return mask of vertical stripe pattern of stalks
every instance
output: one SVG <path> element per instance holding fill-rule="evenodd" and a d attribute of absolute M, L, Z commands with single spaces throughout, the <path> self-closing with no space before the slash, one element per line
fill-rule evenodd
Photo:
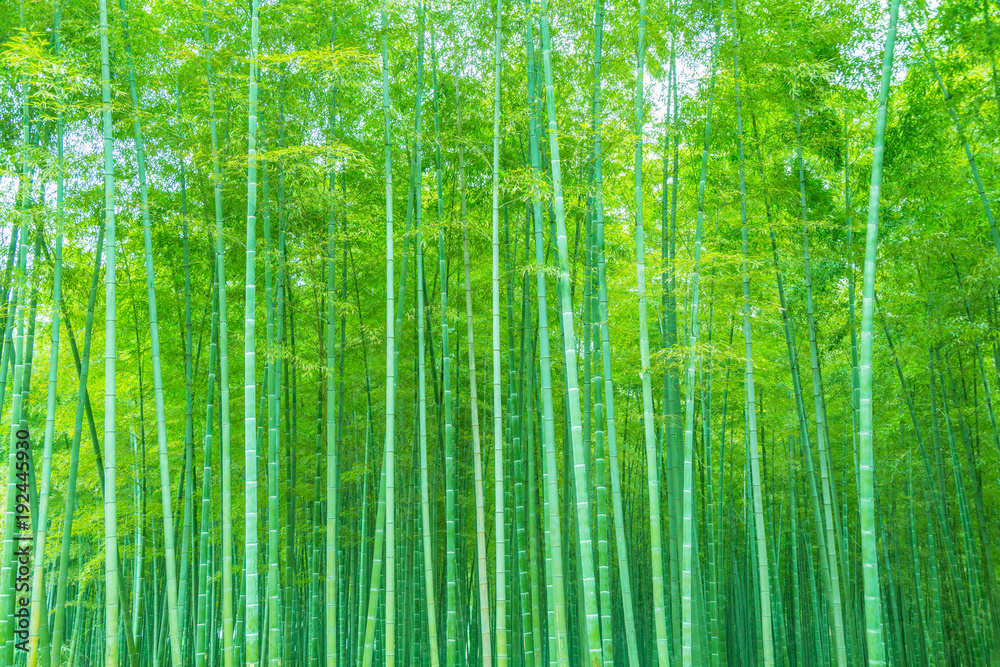
<path fill-rule="evenodd" d="M 900 0 L 890 0 L 884 53 L 857 53 L 857 68 L 819 77 L 821 55 L 804 35 L 820 10 L 802 6 L 772 25 L 774 5 L 665 6 L 496 1 L 470 16 L 423 0 L 408 6 L 380 3 L 377 17 L 327 5 L 305 22 L 270 2 L 189 5 L 98 1 L 95 16 L 19 0 L 19 25 L 3 56 L 11 73 L 11 197 L 0 203 L 7 230 L 0 270 L 0 420 L 9 440 L 0 570 L 0 665 L 139 667 L 611 667 L 992 664 L 1000 648 L 1000 602 L 990 512 L 999 443 L 989 358 L 999 310 L 986 246 L 1000 245 L 989 199 L 989 142 L 977 147 L 994 116 L 968 112 L 971 54 L 935 37 L 948 8 L 914 26 L 925 76 L 892 80 Z M 88 130 L 78 64 L 101 66 L 102 202 L 86 177 Z M 890 96 L 929 93 L 952 122 L 922 133 L 888 116 Z M 959 189 L 915 188 L 893 159 L 893 137 L 909 161 L 926 160 Z M 855 311 L 856 187 L 870 186 L 859 323 Z M 788 37 L 783 76 L 771 77 L 761 46 L 773 29 Z M 242 318 L 243 374 L 228 375 L 229 307 Z M 871 181 L 851 183 L 869 157 L 850 146 L 866 126 L 874 133 Z M 989 224 L 964 228 L 948 218 L 977 197 Z M 231 435 L 230 384 L 243 381 L 242 433 Z M 841 49 L 861 30 L 846 18 L 826 14 Z M 875 308 L 894 369 L 876 370 Z M 900 270 L 875 273 L 879 240 Z M 923 290 L 922 305 L 900 291 L 912 272 Z M 381 82 L 365 82 L 374 37 Z M 949 137 L 965 154 L 951 162 L 937 144 Z M 91 369 L 92 345 L 104 344 L 104 369 Z M 244 275 L 226 275 L 227 243 Z M 91 406 L 93 381 L 103 384 L 104 403 Z M 963 29 L 991 19 L 986 5 Z M 877 102 L 870 70 L 882 63 Z M 367 163 L 381 140 L 381 170 Z"/>

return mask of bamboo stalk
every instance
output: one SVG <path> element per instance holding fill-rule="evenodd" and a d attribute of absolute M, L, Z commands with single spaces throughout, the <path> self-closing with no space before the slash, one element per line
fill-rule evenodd
<path fill-rule="evenodd" d="M 879 666 L 885 663 L 885 646 L 883 638 L 881 600 L 875 530 L 874 489 L 874 472 L 872 404 L 872 359 L 875 269 L 879 206 L 888 98 L 891 81 L 899 0 L 893 0 L 890 5 L 888 30 L 885 44 L 881 85 L 873 150 L 873 163 L 869 201 L 862 297 L 862 322 L 860 340 L 860 419 L 859 442 L 860 464 L 860 505 L 865 621 L 869 665 Z"/>

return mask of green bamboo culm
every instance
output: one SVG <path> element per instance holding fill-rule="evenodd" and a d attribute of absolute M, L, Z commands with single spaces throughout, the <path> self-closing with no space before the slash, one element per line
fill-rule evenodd
<path fill-rule="evenodd" d="M 18 475 L 17 442 L 21 418 L 23 369 L 24 294 L 27 288 L 25 273 L 27 248 L 26 237 L 30 220 L 29 203 L 30 182 L 28 160 L 30 125 L 30 114 L 28 100 L 28 83 L 23 74 L 20 78 L 21 134 L 21 167 L 19 176 L 18 217 L 17 231 L 18 245 L 15 250 L 17 267 L 14 278 L 14 285 L 8 305 L 10 309 L 7 328 L 12 339 L 13 375 L 5 511 L 2 556 L 0 563 L 0 636 L 2 655 L 8 663 L 13 660 L 13 615 L 16 605 L 16 596 L 12 595 L 14 574 L 14 542 L 15 512 L 19 483 L 23 483 L 23 475 Z M 25 9 L 23 0 L 19 4 L 21 43 L 27 38 L 25 31 Z"/>
<path fill-rule="evenodd" d="M 63 234 L 65 221 L 63 144 L 64 140 L 64 115 L 61 109 L 58 114 L 57 139 L 57 187 L 56 236 L 54 249 L 49 371 L 46 402 L 46 411 L 42 460 L 42 470 L 32 554 L 32 570 L 27 664 L 31 667 L 38 665 L 40 653 L 43 666 L 48 660 L 49 618 L 43 602 L 43 579 L 45 567 L 45 546 L 48 524 L 48 514 L 51 491 L 51 475 L 57 389 L 60 317 L 62 305 Z M 60 43 L 59 35 L 60 5 L 56 1 L 53 31 L 54 51 L 58 56 Z"/>
<path fill-rule="evenodd" d="M 762 632 L 763 658 L 765 667 L 773 667 L 775 660 L 768 553 L 766 543 L 758 436 L 751 321 L 749 249 L 743 125 L 739 67 L 739 37 L 737 3 L 733 0 L 731 7 L 733 36 L 733 67 L 739 171 L 742 267 L 742 327 L 744 335 L 747 430 L 754 523 L 754 535 L 756 547 L 759 608 Z"/>
<path fill-rule="evenodd" d="M 477 588 L 479 608 L 479 646 L 483 667 L 492 667 L 493 653 L 488 579 L 482 456 L 480 431 L 474 333 L 469 246 L 469 232 L 466 199 L 465 156 L 462 134 L 462 115 L 460 77 L 456 75 L 456 124 L 458 136 L 458 170 L 460 217 L 463 234 L 463 260 L 465 303 L 467 334 L 470 423 L 472 434 L 475 516 Z"/>
<path fill-rule="evenodd" d="M 209 351 L 208 382 L 206 387 L 205 430 L 203 440 L 203 457 L 202 488 L 199 549 L 198 560 L 198 598 L 195 617 L 195 638 L 194 649 L 195 667 L 205 667 L 208 638 L 208 589 L 212 491 L 214 484 L 212 473 L 212 448 L 214 440 L 214 391 L 216 383 L 216 365 L 218 354 L 218 324 L 220 320 L 217 275 L 213 269 L 211 286 L 212 302 L 212 311 L 209 335 Z"/>
<path fill-rule="evenodd" d="M 542 202 L 543 172 L 541 162 L 540 140 L 541 136 L 540 101 L 536 93 L 535 60 L 532 26 L 536 13 L 532 0 L 525 0 L 525 36 L 529 109 L 529 134 L 530 160 L 534 182 L 531 212 L 533 224 L 536 277 L 538 325 L 539 386 L 538 390 L 541 398 L 541 433 L 543 456 L 543 502 L 546 531 L 546 583 L 551 592 L 547 602 L 549 615 L 548 644 L 550 660 L 565 666 L 569 659 L 568 633 L 561 523 L 558 504 L 553 499 L 558 497 L 558 483 L 556 469 L 555 432 L 546 278 L 545 255 L 542 226 Z"/>
<path fill-rule="evenodd" d="M 431 508 L 427 438 L 426 354 L 425 325 L 425 284 L 423 242 L 421 227 L 423 213 L 421 178 L 422 151 L 421 116 L 425 52 L 426 10 L 422 2 L 419 7 L 418 64 L 415 117 L 415 152 L 417 168 L 415 178 L 416 262 L 418 363 L 418 427 L 421 505 L 420 510 L 421 539 L 425 606 L 428 635 L 428 655 L 430 667 L 438 667 L 439 661 L 435 591 L 433 567 L 435 562 L 432 546 Z"/>
<path fill-rule="evenodd" d="M 395 350 L 396 344 L 394 302 L 392 164 L 391 141 L 391 110 L 389 90 L 389 69 L 387 39 L 388 23 L 386 8 L 383 4 L 381 11 L 381 46 L 384 134 L 384 164 L 386 220 L 386 385 L 385 448 L 383 468 L 385 472 L 385 501 L 382 526 L 384 524 L 386 569 L 385 578 L 385 613 L 384 658 L 386 667 L 395 667 L 396 653 L 396 580 L 395 487 L 395 454 L 394 450 L 396 385 Z M 368 648 L 369 644 L 366 640 L 365 667 L 371 664 L 371 653 Z M 368 633 L 374 632 L 373 620 L 370 612 Z M 373 582 L 378 581 L 373 568 Z"/>
<path fill-rule="evenodd" d="M 457 486 L 455 454 L 454 398 L 452 388 L 452 364 L 448 302 L 449 277 L 446 249 L 446 236 L 442 179 L 440 104 L 441 94 L 438 77 L 438 54 L 434 44 L 435 33 L 432 26 L 431 37 L 433 64 L 435 155 L 435 174 L 437 198 L 438 248 L 438 271 L 441 279 L 440 304 L 442 359 L 441 364 L 443 415 L 443 436 L 445 467 L 444 471 L 446 536 L 445 541 L 445 665 L 458 665 L 458 562 L 456 550 L 457 546 Z"/>
<path fill-rule="evenodd" d="M 326 483 L 325 610 L 326 640 L 325 667 L 337 667 L 338 658 L 337 643 L 337 599 L 338 583 L 337 579 L 338 551 L 338 485 L 339 465 L 336 437 L 336 410 L 337 398 L 333 372 L 336 361 L 336 284 L 336 245 L 335 241 L 336 225 L 336 168 L 330 168 L 329 189 L 330 203 L 328 225 L 326 341 L 326 370 L 324 379 L 326 392 L 325 417 L 326 459 Z M 331 95 L 329 120 L 331 140 L 335 139 L 336 123 L 337 89 L 334 85 Z M 333 23 L 332 48 L 337 49 L 337 24 L 335 16 Z"/>
<path fill-rule="evenodd" d="M 251 0 L 249 92 L 248 127 L 245 304 L 244 331 L 245 339 L 244 372 L 245 534 L 244 568 L 246 605 L 245 630 L 245 646 L 246 662 L 249 667 L 256 667 L 261 659 L 258 557 L 259 549 L 258 538 L 257 477 L 258 462 L 256 412 L 255 291 L 257 188 L 257 131 L 259 24 L 259 0 Z"/>
<path fill-rule="evenodd" d="M 798 64 L 796 60 L 793 64 L 793 92 L 799 191 L 799 204 L 802 228 L 803 258 L 813 392 L 816 421 L 816 440 L 818 448 L 823 513 L 822 520 L 817 521 L 817 543 L 822 553 L 820 562 L 824 595 L 832 621 L 837 667 L 847 667 L 847 656 L 836 533 L 833 513 L 829 470 L 825 402 L 823 397 L 813 300 L 811 260 L 809 253 L 809 229 L 806 190 L 805 164 L 802 148 L 802 126 L 799 104 Z M 812 459 L 809 445 L 806 439 L 807 458 Z"/>
<path fill-rule="evenodd" d="M 574 331 L 569 265 L 557 122 L 554 92 L 548 0 L 542 0 L 540 18 L 542 53 L 548 126 L 550 169 L 553 192 L 553 209 L 556 231 L 556 247 L 558 262 L 557 286 L 566 374 L 566 383 L 573 465 L 573 487 L 576 507 L 575 526 L 579 541 L 580 571 L 584 604 L 586 634 L 581 637 L 589 665 L 597 667 L 603 664 L 591 528 L 588 475 L 585 461 L 580 392 Z"/>
<path fill-rule="evenodd" d="M 279 489 L 279 453 L 280 417 L 279 403 L 281 388 L 288 389 L 288 381 L 283 381 L 284 357 L 280 352 L 283 344 L 285 313 L 285 269 L 284 254 L 285 244 L 283 169 L 278 161 L 278 245 L 272 243 L 269 209 L 266 205 L 269 193 L 266 164 L 260 166 L 263 226 L 265 234 L 266 361 L 260 401 L 262 420 L 266 425 L 266 469 L 267 513 L 266 573 L 260 587 L 266 600 L 265 609 L 261 611 L 260 648 L 261 664 L 275 665 L 280 659 L 281 644 L 279 588 L 280 584 L 279 555 L 280 542 Z M 279 132 L 279 146 L 283 140 L 283 104 L 279 102 L 280 127 Z M 258 457 L 263 445 L 264 437 L 257 436 Z M 277 276 L 272 275 L 277 264 Z M 256 431 L 263 431 L 263 424 Z"/>
<path fill-rule="evenodd" d="M 885 642 L 883 637 L 881 596 L 878 564 L 874 488 L 873 417 L 872 367 L 875 272 L 879 212 L 888 100 L 892 76 L 892 70 L 899 6 L 899 0 L 890 0 L 888 29 L 885 44 L 873 150 L 862 291 L 862 316 L 860 340 L 860 404 L 859 449 L 860 467 L 859 494 L 865 625 L 868 662 L 869 666 L 880 667 L 886 664 Z"/>
<path fill-rule="evenodd" d="M 183 481 L 184 497 L 183 533 L 181 548 L 181 565 L 178 587 L 178 624 L 181 629 L 181 657 L 190 655 L 190 622 L 192 609 L 191 598 L 193 574 L 194 502 L 194 405 L 193 386 L 194 380 L 191 287 L 190 233 L 187 215 L 187 203 L 185 165 L 182 159 L 180 169 L 181 205 L 180 213 L 183 241 L 184 263 L 184 320 L 183 329 L 185 368 L 185 413 L 184 446 L 185 461 Z M 176 115 L 178 126 L 181 126 L 181 95 L 179 85 L 175 86 L 176 99 Z"/>
<path fill-rule="evenodd" d="M 698 191 L 691 286 L 689 347 L 686 382 L 685 421 L 683 459 L 681 568 L 682 665 L 688 667 L 695 663 L 695 634 L 697 630 L 695 618 L 695 569 L 696 564 L 694 514 L 694 418 L 695 374 L 698 361 L 699 326 L 698 321 L 700 269 L 705 202 L 705 195 L 711 134 L 711 127 L 719 36 L 718 23 L 711 55 L 712 61 Z M 748 436 L 752 438 L 752 429 L 748 429 Z M 770 664 L 765 660 L 766 665 L 773 664 L 773 655 Z"/>
<path fill-rule="evenodd" d="M 76 492 L 85 403 L 90 402 L 87 393 L 87 379 L 89 374 L 91 338 L 102 256 L 102 252 L 95 252 L 95 256 L 85 328 L 82 358 L 77 365 L 79 380 L 76 404 L 70 463 L 64 507 L 60 554 L 58 564 L 58 576 L 56 581 L 55 608 L 51 637 L 51 667 L 59 667 L 62 663 L 62 647 L 65 635 L 66 619 L 66 604 L 70 553 L 76 500 Z M 103 247 L 104 227 L 102 220 L 99 227 L 96 246 L 99 249 Z"/>
<path fill-rule="evenodd" d="M 164 562 L 171 663 L 174 667 L 181 666 L 180 629 L 178 614 L 176 549 L 174 541 L 175 532 L 171 504 L 171 495 L 169 466 L 159 338 L 159 328 L 156 304 L 155 287 L 144 142 L 139 111 L 139 100 L 128 30 L 128 16 L 124 0 L 119 0 L 125 43 L 129 93 L 132 104 L 132 122 L 136 151 L 140 198 L 140 212 L 143 228 L 145 274 L 146 278 L 146 295 L 149 315 L 151 359 L 152 363 L 161 495 L 163 516 Z"/>
<path fill-rule="evenodd" d="M 605 349 L 602 342 L 602 324 L 606 324 L 606 316 L 601 309 L 602 280 L 606 280 L 603 240 L 603 140 L 602 72 L 604 17 L 604 1 L 596 0 L 594 15 L 594 87 L 592 103 L 593 164 L 592 229 L 588 246 L 592 254 L 592 269 L 588 285 L 591 285 L 591 300 L 584 306 L 591 319 L 591 340 L 602 360 L 602 366 L 591 379 L 594 401 L 595 449 L 597 488 L 598 542 L 602 648 L 604 664 L 608 667 L 613 663 L 613 638 L 611 599 L 613 589 L 608 550 L 609 529 L 607 515 L 607 473 L 604 425 L 604 400 L 601 374 L 605 372 L 610 377 L 610 345 Z M 627 558 L 623 555 L 625 547 L 622 540 L 619 562 L 623 613 L 630 664 L 634 667 L 638 660 Z M 607 421 L 609 431 L 614 432 L 615 422 L 613 413 L 609 412 Z M 613 410 L 612 388 L 609 382 L 607 390 L 609 410 Z M 614 451 L 614 469 L 617 474 L 617 451 Z"/>
<path fill-rule="evenodd" d="M 108 15 L 106 0 L 99 0 L 99 29 L 101 48 L 104 205 L 105 245 L 105 367 L 104 436 L 104 521 L 105 555 L 105 628 L 104 667 L 119 667 L 119 624 L 117 512 L 116 503 L 116 421 L 115 417 L 116 321 L 115 204 L 114 155 L 110 71 Z"/>
<path fill-rule="evenodd" d="M 497 0 L 495 11 L 494 50 L 492 193 L 492 358 L 494 469 L 494 523 L 496 576 L 495 582 L 496 667 L 506 667 L 508 661 L 505 554 L 506 542 L 504 512 L 505 497 L 504 492 L 503 424 L 501 382 L 499 268 L 499 192 L 500 164 L 501 74 L 502 0 Z"/>
<path fill-rule="evenodd" d="M 603 205 L 601 193 L 602 178 L 601 173 L 601 151 L 595 151 L 595 182 L 597 189 L 595 200 L 595 218 L 598 272 L 598 320 L 600 324 L 602 366 L 604 381 L 605 412 L 607 416 L 607 445 L 612 494 L 612 505 L 618 573 L 622 600 L 622 616 L 630 667 L 638 667 L 639 662 L 628 548 L 626 537 L 617 438 L 609 327 Z"/>
<path fill-rule="evenodd" d="M 639 0 L 637 42 L 635 96 L 634 181 L 636 265 L 639 323 L 643 425 L 649 509 L 653 611 L 657 663 L 658 667 L 667 667 L 671 664 L 666 612 L 662 539 L 662 516 L 660 506 L 661 498 L 656 448 L 655 419 L 653 408 L 646 284 L 645 238 L 643 214 L 643 149 L 646 1 Z"/>
<path fill-rule="evenodd" d="M 946 228 L 925 227 L 917 241 L 935 238 L 919 271 L 927 321 L 899 296 L 899 273 L 881 275 L 882 305 L 874 297 L 875 240 L 899 252 L 915 241 L 888 223 L 877 237 L 879 206 L 904 218 L 926 206 L 957 207 L 932 188 L 873 195 L 859 354 L 854 347 L 853 282 L 852 184 L 844 135 L 878 119 L 874 180 L 894 131 L 924 149 L 904 123 L 893 131 L 886 104 L 839 80 L 813 90 L 818 62 L 800 34 L 813 9 L 797 14 L 775 78 L 760 77 L 761 8 L 731 0 L 701 13 L 636 1 L 625 24 L 615 26 L 606 0 L 582 6 L 497 1 L 470 24 L 431 3 L 381 8 L 382 110 L 365 105 L 353 77 L 368 61 L 355 42 L 359 15 L 325 6 L 313 26 L 286 32 L 289 15 L 257 0 L 235 33 L 213 2 L 174 27 L 200 23 L 197 52 L 180 52 L 174 82 L 154 73 L 163 53 L 151 39 L 173 33 L 175 6 L 105 6 L 97 37 L 107 40 L 101 110 L 129 115 L 116 131 L 102 116 L 108 197 L 95 208 L 82 179 L 74 62 L 87 58 L 63 0 L 47 15 L 29 1 L 3 57 L 12 73 L 12 165 L 0 288 L 7 298 L 0 338 L 0 406 L 5 438 L 37 425 L 30 471 L 13 451 L 3 528 L 0 607 L 20 618 L 0 618 L 0 667 L 124 666 L 392 667 L 611 667 L 982 664 L 997 650 L 993 530 L 988 521 L 997 443 L 986 333 L 998 315 L 984 258 Z M 941 95 L 934 72 L 955 91 L 936 107 L 959 116 L 971 150 L 991 117 L 966 118 L 957 93 L 969 85 L 950 43 L 928 41 L 914 76 L 896 80 L 897 93 Z M 244 347 L 241 464 L 231 471 L 225 245 L 245 254 L 238 340 Z M 377 117 L 384 116 L 384 169 L 373 175 L 363 158 Z M 873 373 L 875 309 L 898 377 Z M 874 399 L 907 402 L 902 424 L 876 422 Z M 796 353 L 796 307 L 812 354 L 807 370 Z M 370 223 L 386 206 L 386 265 Z M 969 177 L 966 155 L 941 170 L 941 182 Z M 848 233 L 819 229 L 828 209 L 847 218 Z M 121 107 L 113 107 L 112 48 L 119 54 Z M 87 382 L 98 373 L 106 402 L 92 409 Z M 796 279 L 795 260 L 777 254 L 801 242 L 804 270 Z M 746 151 L 756 152 L 760 179 L 747 185 Z M 802 372 L 811 375 L 815 420 L 810 426 Z M 301 74 L 322 65 L 319 88 L 303 89 Z M 988 193 L 988 146 L 974 156 Z M 105 345 L 105 370 L 88 368 L 97 344 Z M 703 63 L 697 83 L 674 60 Z M 727 93 L 736 127 L 720 133 Z M 893 459 L 924 480 L 890 475 Z M 817 125 L 815 112 L 835 108 L 838 121 Z M 992 246 L 988 227 L 972 226 L 977 241 Z M 979 213 L 974 175 L 964 195 Z M 490 364 L 486 405 L 477 380 Z M 235 36 L 234 58 L 214 55 Z M 96 503 L 105 503 L 105 523 L 92 522 Z M 274 53 L 271 27 L 290 52 Z M 456 286 L 466 308 L 450 312 Z M 13 594 L 29 571 L 31 592 Z"/>
<path fill-rule="evenodd" d="M 232 481 L 230 405 L 227 302 L 226 293 L 223 199 L 223 178 L 220 145 L 215 105 L 215 79 L 212 57 L 214 50 L 209 29 L 208 0 L 202 0 L 202 38 L 206 53 L 206 65 L 209 123 L 211 146 L 213 200 L 215 227 L 215 246 L 214 250 L 216 295 L 218 315 L 218 334 L 220 445 L 221 465 L 220 475 L 222 524 L 221 529 L 221 650 L 223 667 L 235 667 L 237 659 L 234 643 L 235 633 L 233 576 Z"/>
<path fill-rule="evenodd" d="M 932 75 L 942 95 L 959 139 L 962 143 L 968 165 L 989 226 L 990 236 L 999 255 L 1000 253 L 1000 235 L 988 196 L 985 190 L 976 159 L 976 154 L 970 145 L 965 128 L 956 111 L 952 95 L 941 77 L 934 59 L 920 31 L 914 23 L 912 14 L 907 13 L 913 33 L 917 40 L 920 51 L 925 61 L 931 70 Z"/>

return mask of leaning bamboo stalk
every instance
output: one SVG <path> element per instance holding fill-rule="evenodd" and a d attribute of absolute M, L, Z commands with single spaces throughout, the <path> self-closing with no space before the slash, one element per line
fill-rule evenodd
<path fill-rule="evenodd" d="M 185 461 L 184 484 L 185 492 L 181 556 L 182 560 L 178 586 L 178 621 L 181 632 L 181 651 L 184 656 L 188 656 L 188 630 L 190 626 L 190 594 L 192 579 L 192 549 L 194 510 L 194 424 L 193 385 L 194 379 L 191 307 L 191 267 L 185 169 L 183 160 L 180 169 L 181 209 L 184 261 L 184 317 L 182 337 L 184 342 L 185 376 L 185 420 L 184 443 Z M 180 120 L 180 97 L 178 89 L 176 111 L 178 124 Z"/>
<path fill-rule="evenodd" d="M 85 398 L 87 393 L 86 386 L 90 363 L 90 350 L 93 316 L 100 270 L 102 253 L 98 250 L 95 254 L 94 268 L 89 298 L 84 338 L 83 357 L 79 370 L 80 377 L 77 398 L 65 503 L 59 563 L 59 573 L 56 586 L 56 600 L 53 624 L 51 658 L 51 667 L 60 667 L 62 656 L 62 646 L 66 620 L 66 598 L 72 530 L 76 501 L 76 486 Z M 100 249 L 103 245 L 104 227 L 102 222 L 98 232 L 96 248 Z"/>
<path fill-rule="evenodd" d="M 140 212 L 143 228 L 146 293 L 149 316 L 150 347 L 153 375 L 161 496 L 162 503 L 168 625 L 171 651 L 171 664 L 175 667 L 181 666 L 180 631 L 177 604 L 177 572 L 174 524 L 171 505 L 170 481 L 160 348 L 159 343 L 159 324 L 157 311 L 147 184 L 145 149 L 139 110 L 139 100 L 128 30 L 127 14 L 124 0 L 118 0 L 122 18 L 128 76 L 128 87 L 133 110 L 132 121 L 136 150 L 140 198 Z"/>
<path fill-rule="evenodd" d="M 104 465 L 97 428 L 90 401 L 89 394 L 84 387 L 82 397 L 78 396 L 78 400 L 82 400 L 83 409 L 86 415 L 97 470 L 103 471 Z M 125 635 L 125 644 L 130 665 L 139 665 L 139 656 L 133 636 L 133 624 L 131 614 L 122 614 L 122 629 Z M 68 311 L 63 309 L 63 315 L 78 378 L 86 377 Z M 88 311 L 89 325 L 92 325 L 93 315 L 93 305 L 96 301 L 96 292 L 99 273 L 99 258 L 102 254 L 104 237 L 102 220 L 95 255 L 95 270 L 92 281 L 91 290 L 94 296 Z M 130 609 L 123 569 L 119 553 L 118 574 L 119 605 L 121 609 Z M 102 497 L 104 493 L 104 475 L 99 474 L 98 481 Z M 85 351 L 88 355 L 87 365 L 89 369 L 89 346 L 85 340 Z M 41 249 L 46 250 L 44 243 Z M 70 539 L 64 535 L 64 539 Z"/>
<path fill-rule="evenodd" d="M 553 193 L 553 208 L 556 230 L 556 246 L 558 262 L 557 286 L 565 363 L 567 397 L 569 412 L 568 424 L 573 452 L 573 482 L 576 510 L 576 525 L 579 541 L 580 569 L 586 625 L 586 643 L 582 645 L 589 655 L 588 662 L 595 667 L 603 663 L 601 650 L 599 618 L 590 522 L 589 493 L 584 452 L 580 393 L 573 322 L 573 310 L 570 286 L 569 266 L 557 121 L 554 94 L 548 0 L 542 0 L 540 17 L 546 105 L 548 121 L 549 152 Z"/>
<path fill-rule="evenodd" d="M 532 213 L 536 269 L 538 332 L 540 415 L 543 457 L 543 505 L 547 529 L 544 533 L 545 540 L 547 589 L 552 591 L 546 596 L 549 621 L 548 629 L 550 658 L 566 665 L 568 660 L 567 623 L 561 530 L 558 503 L 555 444 L 555 434 L 546 284 L 545 257 L 542 227 L 542 199 L 540 190 L 543 177 L 540 146 L 541 124 L 538 98 L 536 94 L 534 44 L 531 26 L 536 13 L 530 0 L 525 1 L 525 41 L 527 56 L 527 75 L 529 99 L 529 133 L 530 159 L 535 185 L 532 189 Z"/>
<path fill-rule="evenodd" d="M 63 115 L 60 110 L 57 143 L 57 157 L 58 161 L 56 231 L 54 254 L 49 372 L 42 460 L 41 484 L 38 501 L 38 509 L 33 548 L 28 647 L 28 666 L 34 667 L 38 664 L 39 652 L 43 654 L 42 664 L 50 646 L 39 647 L 40 634 L 48 634 L 48 616 L 43 605 L 43 579 L 45 560 L 45 546 L 48 524 L 48 514 L 51 486 L 52 450 L 55 426 L 55 415 L 58 368 L 60 313 L 62 305 L 62 248 L 65 217 L 63 203 Z M 57 17 L 55 39 L 58 53 L 58 21 Z"/>
<path fill-rule="evenodd" d="M 798 95 L 797 74 L 793 81 L 794 109 L 799 190 L 799 203 L 802 226 L 803 257 L 812 378 L 812 384 L 816 422 L 816 439 L 818 451 L 823 509 L 823 522 L 817 528 L 826 532 L 819 542 L 825 549 L 821 556 L 827 563 L 823 580 L 826 601 L 833 619 L 833 632 L 836 649 L 836 659 L 838 667 L 847 667 L 847 653 L 841 597 L 840 577 L 831 494 L 830 476 L 827 463 L 826 414 L 823 397 L 813 300 L 811 263 L 809 253 L 809 243 L 805 177 L 805 164 L 802 152 L 802 134 Z"/>
<path fill-rule="evenodd" d="M 13 344 L 12 334 L 16 310 L 17 285 L 11 280 L 17 260 L 18 241 L 20 226 L 15 224 L 12 227 L 2 291 L 5 302 L 4 310 L 5 314 L 5 323 L 2 344 L 2 354 L 0 354 L 0 408 L 2 408 L 6 392 L 8 373 L 10 367 Z"/>
<path fill-rule="evenodd" d="M 964 127 L 957 114 L 951 95 L 938 70 L 935 61 L 928 48 L 920 32 L 913 23 L 912 15 L 908 15 L 909 19 L 922 54 L 933 75 L 945 101 L 948 111 L 964 150 L 966 157 L 990 230 L 990 235 L 999 254 L 1000 252 L 1000 234 L 992 210 L 977 164 L 975 154 L 970 146 Z"/>
<path fill-rule="evenodd" d="M 806 477 L 808 481 L 809 502 L 816 533 L 818 547 L 822 555 L 827 553 L 825 544 L 826 533 L 823 527 L 823 518 L 815 476 L 810 434 L 807 420 L 799 370 L 799 364 L 792 319 L 788 309 L 785 295 L 783 276 L 781 271 L 769 199 L 765 194 L 764 205 L 771 243 L 772 259 L 775 267 L 776 283 L 783 326 L 783 330 L 789 363 L 803 452 L 806 466 Z M 751 115 L 759 178 L 764 182 L 764 169 L 761 151 L 761 142 L 757 129 L 755 116 Z M 821 578 L 825 581 L 829 578 L 828 567 L 828 558 L 824 556 L 819 559 Z"/>
<path fill-rule="evenodd" d="M 39 652 L 40 627 L 44 619 L 44 633 L 48 633 L 48 617 L 42 602 L 45 546 L 48 524 L 48 510 L 51 480 L 51 464 L 54 430 L 59 340 L 59 320 L 62 303 L 62 247 L 65 218 L 64 200 L 64 120 L 62 90 L 60 86 L 58 103 L 60 107 L 57 116 L 57 159 L 56 234 L 53 276 L 53 295 L 48 392 L 46 404 L 46 424 L 44 434 L 42 480 L 33 553 L 32 593 L 29 626 L 29 649 L 28 664 L 32 667 L 36 666 Z M 54 7 L 53 38 L 54 55 L 59 56 L 61 47 L 60 31 L 61 15 L 61 5 L 57 2 Z M 42 646 L 44 666 L 50 646 Z"/>
<path fill-rule="evenodd" d="M 657 469 L 656 441 L 652 394 L 646 287 L 645 237 L 643 215 L 642 164 L 643 156 L 642 137 L 644 109 L 645 44 L 646 0 L 639 0 L 635 102 L 634 188 L 635 200 L 635 236 L 639 324 L 643 420 L 649 513 L 653 610 L 657 664 L 661 667 L 667 667 L 670 663 L 670 657 L 667 622 L 666 618 L 660 500 L 661 495 Z"/>
<path fill-rule="evenodd" d="M 745 363 L 745 383 L 750 470 L 757 563 L 764 664 L 769 667 L 774 665 L 775 658 L 771 609 L 770 572 L 766 542 L 759 454 L 751 322 L 749 247 L 747 216 L 744 141 L 742 118 L 742 101 L 740 90 L 738 31 L 736 2 L 733 0 L 731 8 L 734 37 L 733 56 L 738 157 L 739 161 L 740 211 L 741 224 L 742 276 L 742 327 L 744 335 Z"/>
<path fill-rule="evenodd" d="M 860 490 L 859 494 L 866 635 L 869 665 L 879 666 L 885 663 L 885 644 L 883 639 L 881 598 L 877 552 L 874 499 L 874 474 L 872 397 L 873 399 L 872 372 L 874 293 L 879 207 L 888 99 L 891 83 L 899 0 L 892 0 L 889 12 L 889 24 L 885 45 L 873 153 L 873 161 L 868 214 L 862 296 L 862 322 L 860 340 L 860 423 L 859 428 Z"/>
<path fill-rule="evenodd" d="M 994 574 L 995 570 L 993 560 L 992 549 L 988 546 L 991 542 L 983 500 L 982 487 L 979 481 L 980 471 L 976 456 L 971 446 L 967 430 L 963 429 L 963 438 L 975 492 L 975 503 L 979 529 L 982 556 L 983 584 L 991 616 L 996 618 L 1000 607 L 997 598 Z M 988 376 L 985 371 L 981 350 L 980 342 L 977 338 L 973 343 L 976 359 L 974 370 L 978 370 L 981 377 L 994 444 L 1000 448 L 1000 442 Z M 972 322 L 972 314 L 955 258 L 952 257 L 959 286 L 963 291 L 963 300 L 967 318 Z M 997 646 L 996 634 L 1000 629 L 995 622 L 991 631 L 994 635 L 993 642 L 994 650 L 1000 650 Z"/>

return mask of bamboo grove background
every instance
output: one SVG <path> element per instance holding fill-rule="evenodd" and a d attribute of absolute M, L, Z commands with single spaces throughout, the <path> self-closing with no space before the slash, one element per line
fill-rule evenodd
<path fill-rule="evenodd" d="M 995 197 L 1000 109 L 994 8 L 986 1 L 820 3 L 809 0 L 435 3 L 182 0 L 130 3 L 6 0 L 0 15 L 4 87 L 0 87 L 3 332 L 0 389 L 5 506 L 0 574 L 0 665 L 320 665 L 606 665 L 1000 665 L 1000 594 L 997 577 L 1000 446 L 993 396 L 1000 372 Z M 32 550 L 27 652 L 17 646 L 17 547 L 26 539 Z M 30 430 L 30 472 L 14 444 Z M 18 500 L 18 483 L 30 487 L 28 507 Z"/>

